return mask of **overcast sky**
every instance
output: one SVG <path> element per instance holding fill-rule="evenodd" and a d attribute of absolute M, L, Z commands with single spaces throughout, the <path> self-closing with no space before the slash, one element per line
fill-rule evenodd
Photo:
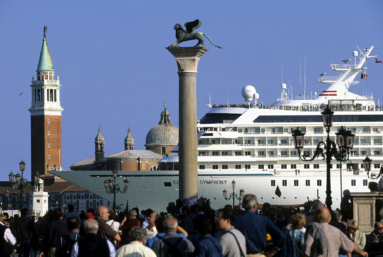
<path fill-rule="evenodd" d="M 209 110 L 206 105 L 210 94 L 215 104 L 244 103 L 240 90 L 246 85 L 253 85 L 260 96 L 259 102 L 271 105 L 280 95 L 283 62 L 283 81 L 293 87 L 294 96 L 301 92 L 299 80 L 300 62 L 302 60 L 302 82 L 305 54 L 307 59 L 307 92 L 322 92 L 327 86 L 318 82 L 319 74 L 338 75 L 330 69 L 330 64 L 351 58 L 356 46 L 363 48 L 376 46 L 371 55 L 378 55 L 383 60 L 383 1 L 199 1 L 3 1 L 0 5 L 0 71 L 1 82 L 0 105 L 1 165 L 0 180 L 7 180 L 10 171 L 19 171 L 18 164 L 23 158 L 26 163 L 26 178 L 30 178 L 31 156 L 30 134 L 31 78 L 35 76 L 43 37 L 43 27 L 48 25 L 47 40 L 56 75 L 60 75 L 62 115 L 62 143 L 63 169 L 69 169 L 70 165 L 90 157 L 94 157 L 94 140 L 100 123 L 105 141 L 106 155 L 123 151 L 129 123 L 135 142 L 135 149 L 144 149 L 146 135 L 151 128 L 158 124 L 165 99 L 173 125 L 178 126 L 178 80 L 175 58 L 164 48 L 175 42 L 174 24 L 200 19 L 204 24 L 197 30 L 207 34 L 215 44 L 222 46 L 222 50 L 212 46 L 206 39 L 205 46 L 210 51 L 201 58 L 198 69 L 197 84 L 197 106 L 199 119 Z M 373 92 L 376 99 L 383 94 L 383 65 L 374 63 L 374 59 L 368 59 L 368 79 L 349 89 L 360 94 Z M 191 46 L 197 42 L 191 41 L 180 46 Z"/>

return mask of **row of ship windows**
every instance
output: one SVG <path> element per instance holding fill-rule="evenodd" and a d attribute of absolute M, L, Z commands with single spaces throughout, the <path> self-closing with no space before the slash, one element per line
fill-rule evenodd
<path fill-rule="evenodd" d="M 356 186 L 356 181 L 357 180 L 353 179 L 351 181 L 351 186 Z M 363 186 L 368 186 L 368 181 L 369 180 L 365 179 L 363 181 Z M 317 186 L 322 186 L 322 180 L 318 179 L 317 182 Z M 287 186 L 287 180 L 282 180 L 282 186 Z M 299 180 L 294 180 L 294 186 L 299 186 Z M 305 184 L 306 186 L 310 186 L 310 181 L 312 180 L 305 180 Z M 271 180 L 271 186 L 276 186 L 275 180 Z"/>
<path fill-rule="evenodd" d="M 228 144 L 226 145 L 234 144 L 247 146 L 256 145 L 260 146 L 264 146 L 268 145 L 269 146 L 284 145 L 288 146 L 289 145 L 293 145 L 293 139 L 279 139 L 281 140 L 274 139 L 259 138 L 252 140 L 248 139 L 240 140 L 242 139 L 234 140 L 229 139 L 217 140 L 213 140 L 209 141 L 208 139 L 203 140 L 199 140 L 199 144 L 201 145 L 214 144 Z M 381 144 L 382 142 L 382 138 L 368 138 L 360 138 L 356 137 L 355 139 L 354 137 L 354 144 L 359 144 L 359 143 L 363 145 L 376 144 Z M 305 144 L 306 145 L 317 144 L 321 141 L 323 141 L 323 138 L 316 138 L 312 139 L 310 138 L 304 140 Z"/>
<path fill-rule="evenodd" d="M 274 165 L 272 164 L 265 165 L 263 164 L 259 164 L 258 167 L 258 169 L 264 170 L 266 165 L 267 169 L 274 169 Z M 281 169 L 287 169 L 288 165 L 286 164 L 281 164 Z M 203 171 L 206 167 L 206 165 L 199 165 L 199 169 Z M 295 169 L 297 168 L 296 164 L 291 164 L 290 167 L 290 169 Z M 304 169 L 310 169 L 310 164 L 304 164 Z M 216 169 L 217 170 L 219 169 L 219 165 L 212 165 L 212 169 Z M 319 169 L 319 164 L 313 164 L 313 168 L 315 169 Z M 336 168 L 338 169 L 342 168 L 343 165 L 341 164 L 336 164 Z M 228 169 L 228 165 L 221 165 L 221 169 Z M 242 169 L 242 165 L 235 165 L 235 169 Z M 380 164 L 374 164 L 374 168 L 378 169 L 380 168 Z M 244 165 L 245 169 L 251 169 L 251 165 Z M 330 169 L 334 168 L 333 167 L 333 164 L 330 164 Z M 360 165 L 362 169 L 364 168 L 363 164 L 360 164 Z"/>
<path fill-rule="evenodd" d="M 227 127 L 223 128 L 213 127 L 199 127 L 197 132 L 207 132 L 211 131 L 220 132 L 220 131 L 225 132 L 236 132 L 246 134 L 291 134 L 291 129 L 296 129 L 296 127 L 247 127 L 249 128 L 244 127 L 240 128 L 236 127 Z M 351 130 L 353 133 L 358 134 L 362 133 L 367 134 L 372 132 L 375 133 L 383 133 L 381 127 L 376 127 L 364 126 L 362 127 L 347 127 L 347 129 Z M 310 134 L 323 134 L 324 132 L 323 127 L 309 127 L 308 129 L 304 126 L 298 126 L 299 130 L 305 133 Z M 335 126 L 331 128 L 331 132 L 337 132 L 341 127 Z M 206 133 L 202 136 L 213 136 L 213 133 Z"/>
<path fill-rule="evenodd" d="M 211 151 L 210 153 L 207 151 L 200 151 L 198 156 L 249 156 L 253 156 L 252 151 L 221 151 L 223 152 L 215 151 Z M 363 156 L 368 155 L 372 155 L 369 153 L 373 153 L 374 156 L 378 156 L 382 154 L 380 150 L 370 150 L 370 152 L 366 150 L 361 150 L 359 154 L 357 150 L 352 150 L 351 153 L 352 158 L 353 156 L 357 157 L 359 155 Z M 258 155 L 253 157 L 266 157 L 266 151 L 259 151 L 255 152 L 254 150 L 254 156 L 257 152 Z M 267 151 L 267 156 L 269 157 L 278 156 L 277 151 Z M 279 157 L 289 157 L 289 151 L 280 151 Z M 315 153 L 315 151 L 306 150 L 302 152 L 306 156 L 311 156 L 312 153 Z M 298 155 L 297 151 L 290 151 L 290 155 L 291 157 L 298 156 Z"/>

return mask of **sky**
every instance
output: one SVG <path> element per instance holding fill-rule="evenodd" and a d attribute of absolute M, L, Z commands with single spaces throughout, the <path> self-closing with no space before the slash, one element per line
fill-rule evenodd
<path fill-rule="evenodd" d="M 62 127 L 62 146 L 63 168 L 68 169 L 73 164 L 94 156 L 94 141 L 100 123 L 105 142 L 105 155 L 123 151 L 129 123 L 135 143 L 135 149 L 145 149 L 145 138 L 150 129 L 158 124 L 165 99 L 173 125 L 178 126 L 178 83 L 177 66 L 174 58 L 165 48 L 176 41 L 173 25 L 199 19 L 204 23 L 198 30 L 206 33 L 215 44 L 224 48 L 218 49 L 205 40 L 205 46 L 210 51 L 200 59 L 197 78 L 197 101 L 198 119 L 202 118 L 209 109 L 206 105 L 210 95 L 214 104 L 238 104 L 245 103 L 241 95 L 242 87 L 253 84 L 260 96 L 259 102 L 270 105 L 280 96 L 282 82 L 292 86 L 294 96 L 303 91 L 304 79 L 304 64 L 306 55 L 306 86 L 308 94 L 325 90 L 326 85 L 318 82 L 319 74 L 326 72 L 329 76 L 338 74 L 331 70 L 330 65 L 352 57 L 353 51 L 374 45 L 373 55 L 383 60 L 383 1 L 294 1 L 199 1 L 99 1 L 17 1 L 3 0 L 0 4 L 0 109 L 0 181 L 8 180 L 8 174 L 19 170 L 18 163 L 23 159 L 26 163 L 25 177 L 30 178 L 31 158 L 30 114 L 28 110 L 31 105 L 31 78 L 35 77 L 43 38 L 43 27 L 48 25 L 47 40 L 55 72 L 60 78 L 61 85 Z M 375 64 L 373 58 L 366 61 L 368 78 L 349 90 L 359 94 L 374 94 L 374 99 L 383 94 L 383 64 Z M 179 46 L 193 46 L 197 42 L 189 41 Z M 300 87 L 300 62 L 302 69 L 302 82 Z"/>

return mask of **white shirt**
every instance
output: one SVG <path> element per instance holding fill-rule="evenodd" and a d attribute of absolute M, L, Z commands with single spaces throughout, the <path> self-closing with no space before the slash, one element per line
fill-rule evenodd
<path fill-rule="evenodd" d="M 13 235 L 10 229 L 8 227 L 6 230 L 5 228 L 4 238 L 6 242 L 12 245 L 15 245 L 16 243 L 16 239 Z M 4 226 L 4 225 L 1 221 L 0 224 Z"/>
<path fill-rule="evenodd" d="M 155 228 L 157 227 L 151 227 L 153 228 L 149 229 L 149 226 L 145 228 L 145 230 L 147 234 L 146 233 L 146 238 L 151 238 L 155 237 L 158 233 L 157 229 Z"/>
<path fill-rule="evenodd" d="M 149 226 L 148 220 L 147 222 L 147 218 L 146 217 L 144 222 L 143 220 L 142 227 L 142 228 L 147 229 L 145 228 Z"/>
<path fill-rule="evenodd" d="M 154 251 L 148 247 L 145 246 L 139 242 L 135 241 L 134 241 L 126 245 L 122 246 L 117 252 L 115 257 L 156 257 L 156 255 Z"/>
<path fill-rule="evenodd" d="M 110 220 L 105 223 L 112 227 L 113 230 L 118 233 L 119 231 L 120 223 L 116 221 L 112 220 Z"/>
<path fill-rule="evenodd" d="M 109 248 L 110 256 L 111 257 L 115 257 L 115 253 L 116 253 L 114 245 L 108 240 L 106 240 Z M 71 257 L 78 257 L 78 242 L 76 242 L 73 246 L 72 250 Z"/>

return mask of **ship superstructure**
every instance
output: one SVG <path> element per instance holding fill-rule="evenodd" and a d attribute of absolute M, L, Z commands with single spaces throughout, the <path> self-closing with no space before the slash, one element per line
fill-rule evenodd
<path fill-rule="evenodd" d="M 197 123 L 198 139 L 198 197 L 210 198 L 211 206 L 216 209 L 232 203 L 223 197 L 223 190 L 231 191 L 231 183 L 234 179 L 237 185 L 236 194 L 241 188 L 247 193 L 257 194 L 259 204 L 267 202 L 273 205 L 298 206 L 309 200 L 318 199 L 324 202 L 326 195 L 326 163 L 320 158 L 307 162 L 299 161 L 298 151 L 294 148 L 291 130 L 298 128 L 305 133 L 305 145 L 301 154 L 312 156 L 318 142 L 326 139 L 321 112 L 327 105 L 334 111 L 334 122 L 329 135 L 335 143 L 335 134 L 342 126 L 355 134 L 354 146 L 346 163 L 332 161 L 331 174 L 333 209 L 339 208 L 343 190 L 348 189 L 352 192 L 369 192 L 368 185 L 371 180 L 367 177 L 363 167 L 363 160 L 367 155 L 373 159 L 372 172 L 378 172 L 383 159 L 383 110 L 372 97 L 360 96 L 349 91 L 350 86 L 358 82 L 353 80 L 359 75 L 364 75 L 366 60 L 370 57 L 373 46 L 360 53 L 361 58 L 357 61 L 358 52 L 353 52 L 354 60 L 344 60 L 342 65 L 331 65 L 332 69 L 341 73 L 336 77 L 327 77 L 323 73 L 318 80 L 330 86 L 314 99 L 293 99 L 289 94 L 286 85 L 282 84 L 281 97 L 270 106 L 254 103 L 260 97 L 252 86 L 247 86 L 241 91 L 247 104 L 235 105 L 214 105 L 209 103 L 210 110 Z M 157 211 L 164 211 L 168 203 L 177 200 L 179 193 L 178 160 L 178 147 L 176 147 L 159 161 L 159 170 L 147 171 L 120 171 L 118 176 L 129 180 L 128 194 L 118 196 L 118 203 L 128 201 L 130 206 L 138 206 L 142 209 L 151 208 Z M 109 200 L 113 197 L 102 190 L 103 181 L 110 176 L 110 171 L 61 171 L 54 174 Z M 282 194 L 280 198 L 274 193 L 278 186 Z"/>

